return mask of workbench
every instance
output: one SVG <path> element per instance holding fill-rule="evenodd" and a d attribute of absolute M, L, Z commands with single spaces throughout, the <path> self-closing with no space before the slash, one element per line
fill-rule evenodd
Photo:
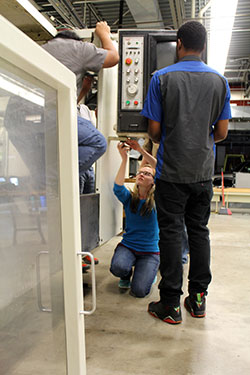
<path fill-rule="evenodd" d="M 227 209 L 230 202 L 237 203 L 250 203 L 250 189 L 248 188 L 225 188 L 224 191 L 225 202 Z"/>

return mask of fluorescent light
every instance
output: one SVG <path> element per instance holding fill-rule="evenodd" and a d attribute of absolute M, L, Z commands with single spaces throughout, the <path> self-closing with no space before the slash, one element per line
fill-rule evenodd
<path fill-rule="evenodd" d="M 208 64 L 222 74 L 224 74 L 229 47 L 231 39 L 232 31 L 238 0 L 211 0 L 211 14 L 210 37 L 210 42 L 208 54 Z"/>
<path fill-rule="evenodd" d="M 44 107 L 45 103 L 44 95 L 43 97 L 40 93 L 36 93 L 32 91 L 28 88 L 23 87 L 14 82 L 7 77 L 1 74 L 0 77 L 0 88 L 1 88 L 6 91 L 16 95 L 25 99 L 42 107 Z"/>
<path fill-rule="evenodd" d="M 31 4 L 28 0 L 16 0 L 23 8 L 45 28 L 51 35 L 55 36 L 57 33 L 57 31 L 55 27 L 38 11 L 35 6 Z"/>

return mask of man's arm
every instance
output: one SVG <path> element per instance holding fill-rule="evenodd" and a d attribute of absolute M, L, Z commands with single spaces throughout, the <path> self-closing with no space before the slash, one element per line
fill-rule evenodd
<path fill-rule="evenodd" d="M 81 90 L 79 95 L 77 99 L 77 103 L 79 103 L 82 99 L 89 91 L 91 87 L 93 81 L 93 77 L 87 76 L 85 76 L 83 80 L 83 82 Z"/>
<path fill-rule="evenodd" d="M 160 122 L 159 122 L 149 119 L 148 130 L 149 137 L 150 137 L 152 141 L 156 143 L 160 143 L 161 135 L 161 129 Z"/>
<path fill-rule="evenodd" d="M 220 120 L 215 124 L 214 129 L 214 141 L 215 143 L 219 142 L 223 140 L 227 137 L 228 131 L 228 126 L 229 120 L 227 119 L 225 120 Z"/>
<path fill-rule="evenodd" d="M 115 46 L 110 38 L 110 28 L 107 24 L 106 22 L 98 22 L 96 25 L 95 33 L 99 38 L 101 42 L 102 46 L 103 49 L 107 50 L 107 54 L 105 59 L 104 61 L 103 68 L 107 68 L 115 66 L 119 61 L 119 56 L 118 51 L 117 51 Z"/>

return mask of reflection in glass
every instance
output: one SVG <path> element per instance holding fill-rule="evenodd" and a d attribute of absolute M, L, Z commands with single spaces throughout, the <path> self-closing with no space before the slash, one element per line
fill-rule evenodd
<path fill-rule="evenodd" d="M 1 344 L 0 353 L 1 375 L 11 375 L 22 373 L 66 375 L 66 360 L 62 264 L 60 222 L 60 204 L 58 192 L 58 159 L 56 101 L 56 91 L 0 59 L 0 252 L 1 256 L 0 269 L 0 338 Z"/>

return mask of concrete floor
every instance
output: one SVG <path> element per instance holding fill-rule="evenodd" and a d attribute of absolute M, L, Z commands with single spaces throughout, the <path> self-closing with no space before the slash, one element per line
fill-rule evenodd
<path fill-rule="evenodd" d="M 120 294 L 117 287 L 117 279 L 109 273 L 109 264 L 116 244 L 120 241 L 120 237 L 115 237 L 107 243 L 93 252 L 99 258 L 100 264 L 96 266 L 97 290 L 97 310 L 93 315 L 85 317 L 86 331 L 87 375 L 94 375 L 185 375 L 246 375 L 250 374 L 250 274 L 249 270 L 250 256 L 250 215 L 246 213 L 240 213 L 234 212 L 232 216 L 225 216 L 212 214 L 209 225 L 211 233 L 213 281 L 210 285 L 207 301 L 207 317 L 203 319 L 194 319 L 182 307 L 183 323 L 177 326 L 169 325 L 150 316 L 147 312 L 147 303 L 158 299 L 158 287 L 154 286 L 151 295 L 144 299 L 138 299 L 131 297 L 128 293 Z M 186 278 L 188 270 L 188 265 L 184 265 L 184 297 L 187 293 L 187 287 Z M 86 308 L 91 296 L 87 293 L 85 300 Z M 90 281 L 90 275 L 86 274 L 85 281 Z"/>

